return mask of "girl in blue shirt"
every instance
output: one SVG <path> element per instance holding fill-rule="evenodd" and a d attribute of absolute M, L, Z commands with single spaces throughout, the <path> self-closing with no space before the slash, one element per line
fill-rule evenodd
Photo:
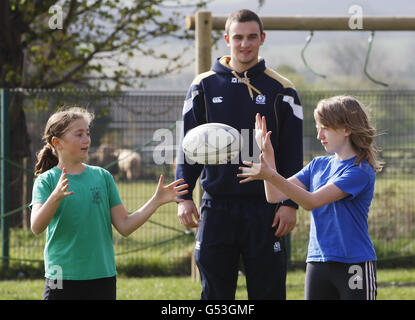
<path fill-rule="evenodd" d="M 288 179 L 283 178 L 275 169 L 274 153 L 270 141 L 271 132 L 266 130 L 266 118 L 256 114 L 256 141 L 261 149 L 260 162 L 256 164 L 244 162 L 248 167 L 239 168 L 243 172 L 237 176 L 243 178 L 242 183 L 260 179 L 264 180 L 267 202 L 275 203 L 290 198 L 306 209 L 312 211 L 310 222 L 310 236 L 307 259 L 305 294 L 305 299 L 375 299 L 377 290 L 375 265 L 376 254 L 368 233 L 368 212 L 374 194 L 375 172 L 382 170 L 382 164 L 376 158 L 374 144 L 375 130 L 371 124 L 363 107 L 358 100 L 347 96 L 336 96 L 319 102 L 314 112 L 317 131 L 317 139 L 320 140 L 325 150 L 333 155 L 318 157 L 314 159 L 298 173 Z"/>

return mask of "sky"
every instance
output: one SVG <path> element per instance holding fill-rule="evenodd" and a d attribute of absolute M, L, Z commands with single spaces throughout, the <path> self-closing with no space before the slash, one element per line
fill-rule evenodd
<path fill-rule="evenodd" d="M 274 0 L 265 0 L 265 4 L 258 10 L 258 2 L 254 0 L 216 0 L 208 5 L 208 9 L 213 12 L 219 14 L 227 14 L 238 9 L 245 8 L 253 10 L 260 14 L 275 14 L 288 15 L 297 14 L 326 15 L 347 14 L 348 10 L 351 5 L 358 5 L 362 7 L 365 13 L 372 15 L 406 15 L 415 14 L 415 5 L 413 0 L 397 0 L 393 1 L 387 0 L 334 0 Z"/>

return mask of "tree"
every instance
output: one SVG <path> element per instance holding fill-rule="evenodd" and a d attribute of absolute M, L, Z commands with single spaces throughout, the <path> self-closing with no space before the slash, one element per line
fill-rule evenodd
<path fill-rule="evenodd" d="M 26 88 L 97 87 L 113 85 L 115 89 L 137 85 L 143 78 L 152 77 L 171 72 L 182 67 L 181 52 L 172 55 L 166 54 L 148 46 L 150 40 L 167 38 L 183 40 L 191 38 L 184 28 L 183 7 L 202 8 L 209 0 L 190 0 L 185 3 L 179 0 L 132 0 L 128 1 L 112 0 L 1 0 L 0 5 L 0 88 Z M 11 160 L 22 166 L 23 157 L 30 157 L 29 147 L 30 139 L 27 133 L 25 114 L 19 96 L 13 96 L 10 109 Z M 138 54 L 147 55 L 166 62 L 166 66 L 161 69 L 144 73 L 140 70 L 129 65 L 129 60 Z M 20 206 L 21 202 L 17 197 L 21 194 L 22 171 L 10 167 L 10 194 L 12 198 L 10 204 L 12 209 Z"/>
<path fill-rule="evenodd" d="M 169 36 L 178 39 L 190 38 L 184 28 L 184 17 L 180 11 L 185 5 L 179 0 L 133 0 L 129 1 L 111 0 L 80 1 L 72 0 L 61 1 L 45 0 L 28 1 L 24 0 L 6 0 L 0 2 L 0 66 L 0 87 L 55 88 L 61 86 L 89 85 L 89 75 L 94 74 L 96 78 L 113 81 L 116 85 L 132 86 L 131 80 L 160 75 L 181 67 L 180 62 L 181 53 L 171 56 L 147 47 L 147 43 L 157 38 L 165 38 Z M 169 62 L 168 67 L 152 74 L 143 74 L 140 70 L 129 65 L 127 60 L 138 54 L 149 55 Z M 207 0 L 193 0 L 191 6 L 197 9 L 205 5 Z M 113 71 L 108 73 L 108 65 L 113 65 Z"/>

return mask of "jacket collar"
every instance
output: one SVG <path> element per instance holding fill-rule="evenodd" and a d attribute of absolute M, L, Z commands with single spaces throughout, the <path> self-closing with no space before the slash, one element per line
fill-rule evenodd
<path fill-rule="evenodd" d="M 225 73 L 232 74 L 232 69 L 229 64 L 231 57 L 227 55 L 217 59 L 213 67 L 212 66 L 212 70 L 218 73 Z M 240 76 L 244 76 L 246 74 L 250 77 L 255 77 L 255 76 L 264 72 L 266 68 L 264 59 L 260 57 L 258 57 L 258 63 L 249 69 L 239 74 Z"/>

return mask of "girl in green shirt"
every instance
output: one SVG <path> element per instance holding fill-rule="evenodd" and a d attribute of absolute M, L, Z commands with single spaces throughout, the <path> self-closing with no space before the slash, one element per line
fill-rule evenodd
<path fill-rule="evenodd" d="M 32 201 L 31 228 L 34 234 L 41 234 L 46 228 L 46 243 L 44 252 L 46 284 L 43 295 L 44 299 L 116 299 L 116 275 L 115 258 L 112 237 L 112 224 L 122 236 L 128 236 L 150 218 L 153 213 L 162 205 L 171 202 L 181 202 L 176 197 L 187 193 L 187 184 L 182 184 L 184 179 L 179 179 L 164 187 L 164 179 L 161 175 L 154 195 L 139 209 L 130 215 L 122 203 L 112 175 L 105 169 L 85 164 L 91 142 L 89 126 L 95 115 L 82 108 L 73 107 L 54 113 L 48 120 L 44 133 L 45 146 L 39 153 L 35 173 L 37 177 L 34 184 Z"/>

